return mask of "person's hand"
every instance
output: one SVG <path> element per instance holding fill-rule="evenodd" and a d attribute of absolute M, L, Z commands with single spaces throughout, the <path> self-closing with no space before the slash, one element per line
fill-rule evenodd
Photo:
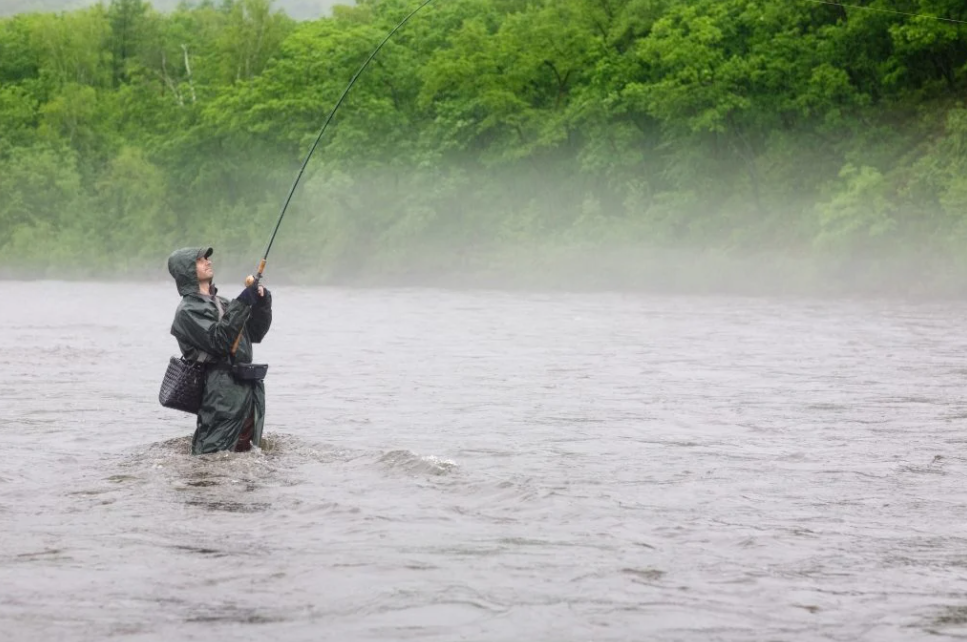
<path fill-rule="evenodd" d="M 262 307 L 266 307 L 271 306 L 271 293 L 266 287 L 259 285 L 259 298 L 257 306 Z"/>
<path fill-rule="evenodd" d="M 254 285 L 247 287 L 238 295 L 237 300 L 241 301 L 250 307 L 253 307 L 258 301 L 261 295 L 260 291 L 263 287 Z"/>

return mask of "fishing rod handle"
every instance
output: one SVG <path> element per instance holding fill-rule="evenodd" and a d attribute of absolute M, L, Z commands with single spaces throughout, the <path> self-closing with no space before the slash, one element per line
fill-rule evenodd
<path fill-rule="evenodd" d="M 247 276 L 245 280 L 245 286 L 250 287 L 254 284 L 256 284 L 260 281 L 266 265 L 266 260 L 264 257 L 260 262 L 255 276 L 251 275 Z M 231 356 L 235 355 L 241 340 L 243 333 L 244 332 L 240 331 L 231 349 Z"/>
<path fill-rule="evenodd" d="M 264 271 L 266 263 L 266 259 L 264 257 L 260 262 L 255 276 L 251 275 L 247 276 L 245 280 L 245 286 L 250 287 L 254 284 L 258 283 L 260 280 Z"/>

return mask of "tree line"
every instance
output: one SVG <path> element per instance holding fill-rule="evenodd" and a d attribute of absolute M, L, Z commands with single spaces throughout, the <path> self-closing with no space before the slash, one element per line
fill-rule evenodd
<path fill-rule="evenodd" d="M 398 33 L 359 80 L 312 159 L 273 251 L 289 271 L 331 280 L 438 272 L 487 274 L 510 264 L 535 272 L 576 257 L 627 257 L 628 265 L 679 250 L 733 258 L 770 252 L 834 265 L 845 258 L 928 260 L 958 267 L 967 252 L 967 6 L 960 0 L 857 0 L 858 8 L 788 0 L 436 0 Z M 361 0 L 314 21 L 294 21 L 267 0 L 204 0 L 162 14 L 143 0 L 114 0 L 71 12 L 22 14 L 0 20 L 0 263 L 8 273 L 157 272 L 168 252 L 181 245 L 209 243 L 254 265 L 311 141 L 353 74 L 388 31 L 417 4 L 416 0 Z"/>

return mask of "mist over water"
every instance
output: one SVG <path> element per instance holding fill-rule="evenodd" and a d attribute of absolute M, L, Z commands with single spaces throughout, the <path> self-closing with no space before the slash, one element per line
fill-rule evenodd
<path fill-rule="evenodd" d="M 587 293 L 321 288 L 269 283 L 275 302 L 275 324 L 254 358 L 269 363 L 265 451 L 191 458 L 187 453 L 193 418 L 157 405 L 157 387 L 176 342 L 167 332 L 178 300 L 173 285 L 0 281 L 0 435 L 0 627 L 6 639 L 243 640 L 952 640 L 967 634 L 967 586 L 960 508 L 967 502 L 965 440 L 963 303 Z"/>

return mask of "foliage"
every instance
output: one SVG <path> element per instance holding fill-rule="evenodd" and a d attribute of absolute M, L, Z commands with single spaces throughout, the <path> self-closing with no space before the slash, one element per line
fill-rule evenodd
<path fill-rule="evenodd" d="M 897 255 L 916 249 L 960 259 L 967 230 L 967 25 L 911 16 L 781 0 L 449 0 L 433 4 L 396 35 L 357 83 L 313 157 L 276 246 L 284 267 L 333 279 L 447 270 L 486 273 L 504 262 L 530 256 L 529 268 L 540 269 L 542 256 L 681 248 L 738 255 L 770 250 L 822 256 Z M 295 174 L 323 122 L 362 61 L 417 0 L 361 0 L 314 21 L 295 22 L 267 0 L 211 0 L 181 4 L 169 13 L 158 13 L 147 0 L 113 0 L 63 13 L 26 13 L 0 20 L 0 246 L 2 266 L 52 272 L 63 269 L 155 271 L 175 246 L 213 243 L 225 254 L 257 258 Z M 967 21 L 967 6 L 960 0 L 872 0 L 867 6 Z"/>

